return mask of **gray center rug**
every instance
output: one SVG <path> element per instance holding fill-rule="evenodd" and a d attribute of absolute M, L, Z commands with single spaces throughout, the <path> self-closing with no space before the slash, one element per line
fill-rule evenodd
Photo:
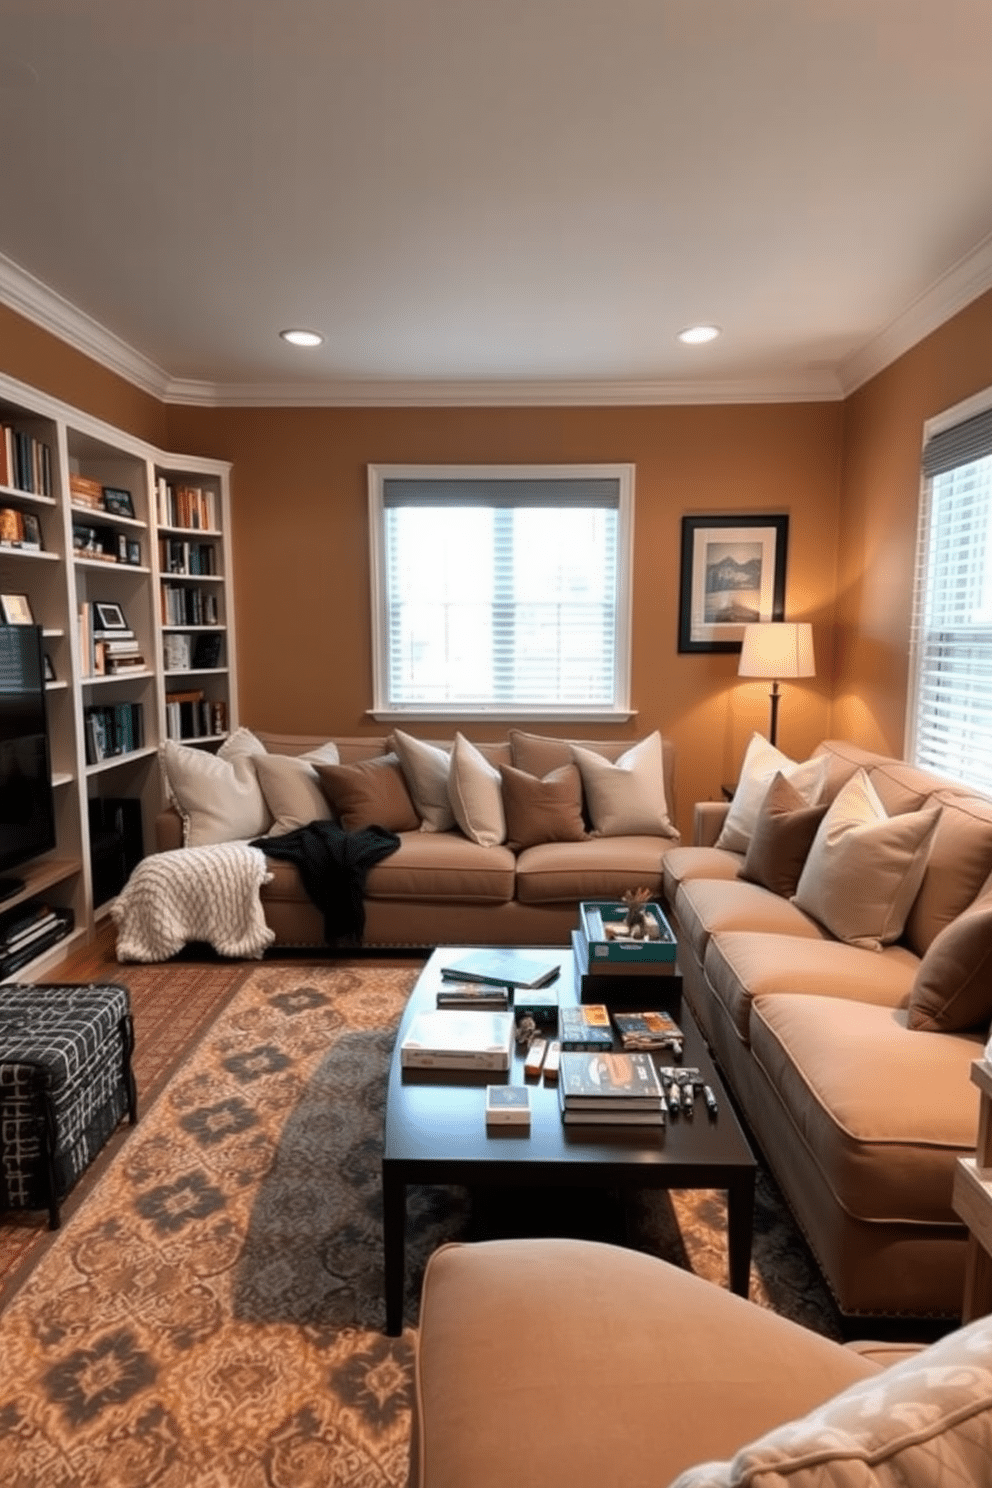
<path fill-rule="evenodd" d="M 0 1322 L 0 1456 L 6 1488 L 322 1488 L 377 1488 L 406 1482 L 413 1332 L 392 1340 L 383 1335 L 380 1165 L 386 1074 L 396 1026 L 417 971 L 408 967 L 272 966 L 255 969 L 123 1145 L 95 1188 L 13 1297 Z M 835 1337 L 837 1319 L 815 1268 L 772 1186 L 762 1176 L 758 1187 L 752 1297 Z M 720 1194 L 644 1195 L 626 1216 L 628 1241 L 726 1285 L 725 1208 Z M 464 1190 L 413 1189 L 409 1202 L 406 1318 L 415 1321 L 423 1265 L 437 1243 L 474 1234 L 479 1221 Z"/>

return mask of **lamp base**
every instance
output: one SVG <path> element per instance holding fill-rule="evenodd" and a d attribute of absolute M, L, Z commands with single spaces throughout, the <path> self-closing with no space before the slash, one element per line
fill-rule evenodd
<path fill-rule="evenodd" d="M 769 741 L 772 746 L 776 747 L 777 735 L 778 708 L 781 694 L 778 681 L 774 679 L 770 693 L 770 722 Z"/>

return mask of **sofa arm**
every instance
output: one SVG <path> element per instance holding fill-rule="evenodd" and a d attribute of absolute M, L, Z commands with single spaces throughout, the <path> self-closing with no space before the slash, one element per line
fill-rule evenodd
<path fill-rule="evenodd" d="M 710 847 L 715 845 L 729 810 L 729 802 L 704 801 L 695 803 L 693 823 L 693 846 Z"/>
<path fill-rule="evenodd" d="M 183 847 L 183 829 L 182 818 L 174 808 L 169 807 L 158 814 L 155 819 L 155 829 L 156 851 L 163 852 L 177 849 Z"/>
<path fill-rule="evenodd" d="M 728 1457 L 755 1436 L 804 1413 L 855 1381 L 876 1375 L 879 1367 L 840 1345 L 653 1256 L 596 1242 L 557 1239 L 528 1239 L 449 1245 L 431 1255 L 424 1276 L 416 1360 L 410 1488 L 593 1488 L 609 1484 L 668 1484 L 679 1472 L 698 1462 Z"/>

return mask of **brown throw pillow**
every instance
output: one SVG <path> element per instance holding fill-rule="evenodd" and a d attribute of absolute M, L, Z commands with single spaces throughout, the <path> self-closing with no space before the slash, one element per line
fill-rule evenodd
<path fill-rule="evenodd" d="M 396 832 L 419 830 L 420 821 L 410 797 L 398 759 L 395 755 L 385 755 L 349 765 L 315 764 L 321 787 L 342 827 L 347 831 L 356 831 L 372 825 Z"/>
<path fill-rule="evenodd" d="M 827 810 L 827 804 L 809 806 L 802 795 L 779 770 L 775 775 L 761 805 L 739 877 L 760 884 L 779 896 L 790 897 L 794 892 L 818 827 Z"/>
<path fill-rule="evenodd" d="M 908 1028 L 919 1031 L 958 1032 L 987 1028 L 992 1018 L 992 896 L 986 896 L 979 905 L 964 912 L 935 937 L 921 961 L 910 995 L 908 1010 Z"/>
<path fill-rule="evenodd" d="M 541 779 L 508 765 L 500 765 L 507 841 L 517 849 L 546 842 L 578 841 L 586 837 L 582 815 L 582 780 L 576 764 L 566 764 L 552 771 Z"/>

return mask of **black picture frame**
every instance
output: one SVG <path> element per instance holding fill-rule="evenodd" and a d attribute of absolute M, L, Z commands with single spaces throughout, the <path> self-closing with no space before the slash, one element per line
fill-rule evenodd
<path fill-rule="evenodd" d="M 51 657 L 49 653 L 45 651 L 44 656 L 44 677 L 46 682 L 55 682 L 57 677 Z"/>
<path fill-rule="evenodd" d="M 131 494 L 127 489 L 104 486 L 103 491 L 103 506 L 108 513 L 132 519 L 136 518 Z"/>
<path fill-rule="evenodd" d="M 95 628 L 101 630 L 128 630 L 128 625 L 120 605 L 114 602 L 105 602 L 95 601 L 93 605 Z"/>
<path fill-rule="evenodd" d="M 746 623 L 783 619 L 789 518 L 783 514 L 728 514 L 682 517 L 678 652 L 687 653 L 740 652 Z"/>
<path fill-rule="evenodd" d="M 141 545 L 139 540 L 130 538 L 127 542 L 127 561 L 130 565 L 137 566 L 141 566 Z"/>

